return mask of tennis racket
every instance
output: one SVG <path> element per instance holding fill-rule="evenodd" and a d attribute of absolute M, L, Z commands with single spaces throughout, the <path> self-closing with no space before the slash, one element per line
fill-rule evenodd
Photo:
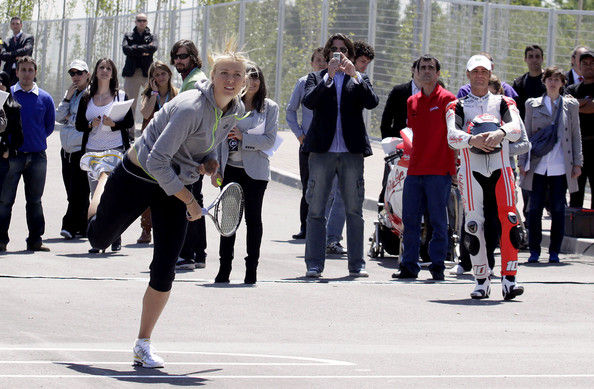
<path fill-rule="evenodd" d="M 242 187 L 237 183 L 229 183 L 224 187 L 211 205 L 202 209 L 203 216 L 208 215 L 221 235 L 225 237 L 233 235 L 239 226 L 242 218 L 244 206 L 244 199 Z"/>

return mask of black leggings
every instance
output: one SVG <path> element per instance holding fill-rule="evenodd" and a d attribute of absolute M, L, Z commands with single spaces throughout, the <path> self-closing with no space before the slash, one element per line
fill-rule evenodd
<path fill-rule="evenodd" d="M 92 247 L 103 249 L 107 247 L 119 236 L 142 214 L 146 208 L 150 206 L 153 226 L 154 244 L 153 258 L 150 267 L 150 278 L 149 285 L 154 289 L 161 292 L 166 292 L 170 290 L 175 276 L 175 264 L 183 244 L 187 227 L 186 208 L 182 201 L 173 196 L 168 196 L 157 183 L 146 175 L 142 169 L 132 164 L 126 155 L 121 164 L 117 165 L 107 180 L 96 215 L 89 221 L 87 234 Z"/>
<path fill-rule="evenodd" d="M 225 168 L 223 186 L 231 182 L 235 182 L 240 184 L 244 192 L 244 196 L 246 231 L 246 246 L 247 251 L 246 264 L 254 266 L 257 265 L 260 254 L 260 249 L 263 231 L 262 222 L 262 204 L 264 195 L 268 182 L 263 180 L 256 180 L 249 177 L 243 168 L 237 168 L 227 165 Z M 233 236 L 227 237 L 221 236 L 219 253 L 221 261 L 231 261 L 234 256 L 234 246 L 236 234 L 231 235 Z"/>

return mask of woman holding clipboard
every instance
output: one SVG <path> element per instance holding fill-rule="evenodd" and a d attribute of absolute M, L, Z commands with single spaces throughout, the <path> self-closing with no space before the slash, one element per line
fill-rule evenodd
<path fill-rule="evenodd" d="M 89 90 L 81 97 L 76 118 L 76 130 L 83 132 L 82 149 L 87 153 L 97 153 L 98 156 L 102 156 L 101 152 L 110 151 L 124 152 L 130 147 L 129 129 L 134 127 L 134 120 L 132 111 L 129 107 L 122 119 L 113 120 L 110 116 L 115 102 L 125 102 L 127 97 L 124 91 L 119 88 L 115 63 L 110 58 L 100 58 L 96 64 L 91 79 Z M 89 185 L 92 197 L 97 186 L 98 177 L 89 171 Z M 121 250 L 121 240 L 119 236 L 111 245 L 112 252 Z M 92 247 L 88 253 L 98 253 L 99 249 Z M 93 158 L 87 159 L 83 155 L 83 160 L 96 162 Z M 113 160 L 120 160 L 116 156 Z"/>

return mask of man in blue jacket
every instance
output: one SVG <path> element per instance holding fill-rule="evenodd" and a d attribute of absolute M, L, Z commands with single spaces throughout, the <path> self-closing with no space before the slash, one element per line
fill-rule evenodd
<path fill-rule="evenodd" d="M 313 118 L 304 142 L 304 150 L 310 153 L 309 160 L 309 179 L 306 197 L 309 205 L 307 223 L 305 260 L 307 268 L 306 277 L 320 277 L 324 268 L 326 243 L 326 222 L 325 213 L 326 203 L 331 190 L 333 176 L 337 175 L 345 206 L 347 227 L 347 247 L 349 275 L 353 277 L 367 277 L 363 255 L 363 226 L 362 208 L 364 197 L 363 158 L 372 154 L 363 118 L 363 109 L 374 109 L 378 104 L 378 97 L 374 92 L 368 77 L 357 72 L 353 63 L 355 55 L 353 43 L 343 34 L 335 34 L 328 39 L 324 48 L 324 54 L 328 64 L 328 69 L 308 74 L 303 105 L 313 111 Z"/>
<path fill-rule="evenodd" d="M 21 117 L 24 142 L 15 155 L 5 159 L 0 157 L 0 252 L 6 251 L 6 247 L 9 240 L 8 233 L 13 206 L 19 181 L 23 175 L 26 201 L 26 217 L 29 233 L 26 240 L 28 251 L 50 251 L 47 247 L 42 244 L 42 237 L 45 227 L 45 223 L 41 199 L 43 194 L 46 177 L 47 159 L 45 151 L 47 147 L 46 138 L 54 131 L 55 111 L 54 102 L 49 94 L 37 86 L 34 80 L 37 74 L 37 65 L 33 58 L 26 56 L 20 58 L 17 63 L 16 72 L 19 81 L 11 87 L 11 92 L 14 98 L 21 106 Z"/>

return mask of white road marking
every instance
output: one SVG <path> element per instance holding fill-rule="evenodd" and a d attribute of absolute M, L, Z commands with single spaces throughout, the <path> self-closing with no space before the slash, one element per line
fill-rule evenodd
<path fill-rule="evenodd" d="M 594 374 L 544 374 L 540 375 L 536 374 L 498 375 L 300 375 L 211 375 L 206 374 L 202 375 L 188 374 L 190 375 L 169 375 L 165 373 L 161 375 L 132 375 L 128 374 L 120 375 L 0 375 L 0 378 L 96 378 L 105 379 L 103 378 L 157 379 L 163 380 L 172 379 L 371 379 L 463 379 L 500 379 L 557 378 L 561 379 L 570 378 L 594 378 Z"/>
<path fill-rule="evenodd" d="M 243 357 L 254 358 L 260 358 L 294 360 L 308 362 L 312 365 L 341 366 L 352 366 L 356 364 L 350 362 L 327 359 L 293 356 L 261 354 L 235 353 L 210 352 L 192 351 L 171 351 L 159 350 L 159 354 L 194 355 L 205 355 Z M 0 351 L 53 351 L 84 352 L 122 353 L 132 354 L 132 349 L 96 349 L 74 348 L 70 348 L 48 347 L 44 348 L 36 347 L 0 347 Z M 265 364 L 268 362 L 262 362 Z"/>

